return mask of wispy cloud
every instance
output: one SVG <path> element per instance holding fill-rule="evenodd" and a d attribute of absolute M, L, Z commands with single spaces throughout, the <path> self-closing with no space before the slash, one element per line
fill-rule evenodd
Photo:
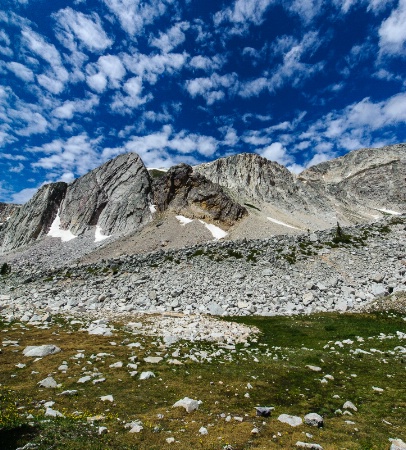
<path fill-rule="evenodd" d="M 163 33 L 159 33 L 159 37 L 151 37 L 149 41 L 150 45 L 157 48 L 161 50 L 162 53 L 168 53 L 181 44 L 185 41 L 185 36 L 184 31 L 188 30 L 190 26 L 188 22 L 179 22 L 168 30 L 168 31 Z"/>
<path fill-rule="evenodd" d="M 217 12 L 213 18 L 215 26 L 217 27 L 223 24 L 230 25 L 231 27 L 229 31 L 230 34 L 245 34 L 249 29 L 250 25 L 260 25 L 264 20 L 265 13 L 274 0 L 236 0 L 233 5 Z"/>
<path fill-rule="evenodd" d="M 234 95 L 238 88 L 238 77 L 236 73 L 234 73 L 223 75 L 218 75 L 217 73 L 213 73 L 210 77 L 193 79 L 186 82 L 186 89 L 192 97 L 201 96 L 205 99 L 207 105 L 211 105 L 216 102 L 224 99 L 228 93 L 228 95 Z"/>
<path fill-rule="evenodd" d="M 399 0 L 398 7 L 392 11 L 391 15 L 385 20 L 382 23 L 379 30 L 380 41 L 379 42 L 381 54 L 392 55 L 406 55 L 406 0 Z"/>
<path fill-rule="evenodd" d="M 151 24 L 159 17 L 164 15 L 167 10 L 167 6 L 174 2 L 171 0 L 148 0 L 144 1 L 138 0 L 102 0 L 117 18 L 122 27 L 131 37 L 139 34 L 143 31 L 145 26 Z"/>
<path fill-rule="evenodd" d="M 76 50 L 76 41 L 87 49 L 94 52 L 100 52 L 111 46 L 113 41 L 108 37 L 102 26 L 100 18 L 94 11 L 91 15 L 84 14 L 69 7 L 59 11 L 53 16 L 57 23 L 56 36 L 64 46 L 71 50 Z"/>

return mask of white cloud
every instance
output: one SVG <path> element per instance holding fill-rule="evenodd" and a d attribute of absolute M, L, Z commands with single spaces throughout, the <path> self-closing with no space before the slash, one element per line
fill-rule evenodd
<path fill-rule="evenodd" d="M 24 81 L 28 82 L 32 82 L 34 79 L 34 74 L 31 69 L 28 68 L 24 65 L 14 61 L 6 64 L 7 68 L 12 72 L 18 77 Z"/>
<path fill-rule="evenodd" d="M 52 170 L 54 174 L 58 174 L 61 176 L 67 172 L 71 172 L 82 176 L 105 161 L 101 159 L 98 149 L 101 140 L 100 138 L 92 139 L 85 133 L 82 134 L 68 138 L 67 140 L 57 139 L 47 144 L 29 149 L 34 153 L 44 153 L 48 155 L 41 158 L 31 164 L 33 168 L 41 168 L 48 171 Z"/>
<path fill-rule="evenodd" d="M 13 166 L 8 169 L 10 173 L 20 173 L 26 167 L 21 163 L 19 163 L 15 166 Z"/>
<path fill-rule="evenodd" d="M 107 79 L 105 75 L 100 72 L 92 75 L 89 75 L 86 79 L 86 81 L 90 88 L 94 90 L 99 93 L 103 93 L 107 86 Z"/>
<path fill-rule="evenodd" d="M 155 84 L 158 80 L 158 76 L 164 74 L 172 74 L 181 70 L 187 59 L 187 54 L 171 53 L 169 54 L 161 54 L 149 56 L 144 54 L 135 54 L 131 55 L 127 54 L 123 55 L 122 59 L 125 66 L 129 71 L 139 76 L 144 80 L 148 81 L 151 84 Z"/>
<path fill-rule="evenodd" d="M 56 33 L 57 38 L 68 48 L 72 50 L 75 50 L 74 40 L 75 38 L 90 51 L 97 52 L 104 50 L 112 45 L 112 40 L 109 39 L 101 24 L 100 17 L 95 13 L 88 15 L 83 14 L 68 7 L 57 12 L 53 17 L 56 19 L 59 26 Z"/>
<path fill-rule="evenodd" d="M 141 105 L 152 99 L 152 94 L 142 96 L 142 92 L 143 88 L 142 81 L 141 77 L 133 77 L 128 79 L 124 85 L 123 89 L 126 95 L 124 95 L 120 92 L 115 95 L 113 102 L 111 105 L 112 110 L 121 114 L 131 114 L 135 108 L 137 108 Z"/>
<path fill-rule="evenodd" d="M 218 54 L 212 57 L 210 57 L 201 55 L 193 56 L 189 62 L 189 66 L 195 69 L 199 69 L 203 70 L 207 72 L 212 72 L 221 69 L 226 62 L 227 59 L 225 55 Z"/>
<path fill-rule="evenodd" d="M 52 70 L 46 70 L 45 73 L 38 75 L 37 78 L 39 84 L 46 89 L 55 94 L 59 94 L 64 88 L 65 83 L 69 80 L 69 75 L 62 63 L 60 54 L 54 45 L 48 43 L 41 35 L 28 28 L 22 29 L 23 40 L 25 44 L 32 52 L 40 57 L 47 62 L 48 62 Z"/>
<path fill-rule="evenodd" d="M 65 101 L 62 105 L 58 107 L 53 110 L 53 115 L 60 119 L 73 119 L 74 114 L 78 113 L 83 114 L 93 112 L 94 108 L 99 105 L 99 98 L 95 95 L 90 95 L 87 99 L 79 100 L 71 100 Z"/>
<path fill-rule="evenodd" d="M 289 154 L 284 146 L 279 142 L 275 142 L 270 145 L 262 149 L 257 151 L 260 155 L 269 160 L 278 162 L 283 165 L 286 165 L 294 162 L 294 158 Z"/>
<path fill-rule="evenodd" d="M 319 37 L 317 33 L 312 31 L 305 34 L 299 43 L 290 36 L 283 36 L 277 40 L 272 49 L 275 55 L 283 54 L 283 62 L 276 67 L 271 76 L 263 76 L 258 78 L 241 84 L 239 95 L 244 98 L 258 96 L 262 91 L 266 89 L 272 92 L 280 88 L 285 84 L 289 84 L 294 87 L 299 87 L 303 81 L 321 70 L 324 66 L 323 62 L 320 62 L 312 64 L 303 62 L 303 58 L 314 53 L 320 45 L 322 40 Z"/>
<path fill-rule="evenodd" d="M 310 23 L 316 16 L 320 14 L 325 3 L 325 0 L 295 0 L 289 3 L 289 11 L 293 12 L 299 16 L 305 23 Z"/>
<path fill-rule="evenodd" d="M 359 148 L 370 146 L 374 141 L 374 132 L 379 131 L 382 133 L 386 130 L 390 129 L 406 123 L 406 93 L 399 93 L 382 102 L 372 102 L 368 97 L 361 101 L 350 105 L 339 111 L 334 111 L 329 113 L 310 126 L 307 131 L 298 136 L 301 140 L 312 143 L 312 147 L 321 149 L 324 154 L 329 147 L 321 147 L 319 146 L 327 143 L 328 145 L 335 144 L 339 149 L 353 150 Z M 380 143 L 392 143 L 391 139 L 386 141 L 381 137 Z"/>
<path fill-rule="evenodd" d="M 217 101 L 224 99 L 226 94 L 233 95 L 238 88 L 238 78 L 236 73 L 228 74 L 221 76 L 214 72 L 210 77 L 204 78 L 198 78 L 186 81 L 186 89 L 192 97 L 201 96 L 206 100 L 207 105 L 210 105 Z"/>
<path fill-rule="evenodd" d="M 14 161 L 26 161 L 27 159 L 25 156 L 17 154 L 14 155 L 12 154 L 0 152 L 0 159 L 4 159 Z"/>
<path fill-rule="evenodd" d="M 218 12 L 213 16 L 214 23 L 217 27 L 224 23 L 229 23 L 233 26 L 230 30 L 230 34 L 242 34 L 247 32 L 251 24 L 260 25 L 264 20 L 264 16 L 267 10 L 274 0 L 236 0 L 232 6 Z"/>
<path fill-rule="evenodd" d="M 100 93 L 104 91 L 107 86 L 114 89 L 119 88 L 122 80 L 126 74 L 126 70 L 120 58 L 115 55 L 106 55 L 99 57 L 99 58 L 96 64 L 89 64 L 86 69 L 88 75 L 86 79 L 87 84 L 94 90 Z"/>
<path fill-rule="evenodd" d="M 391 55 L 406 55 L 406 0 L 399 0 L 398 7 L 392 11 L 391 15 L 387 19 L 383 21 L 380 27 L 379 32 L 380 39 L 379 44 L 381 53 Z"/>
<path fill-rule="evenodd" d="M 152 46 L 160 49 L 162 53 L 167 53 L 171 51 L 176 47 L 181 44 L 185 41 L 185 36 L 184 32 L 189 28 L 189 22 L 180 22 L 175 25 L 169 29 L 166 33 L 160 33 L 158 38 L 151 38 L 149 43 Z"/>
<path fill-rule="evenodd" d="M 140 34 L 146 25 L 152 24 L 156 19 L 165 14 L 168 4 L 172 3 L 172 0 L 149 0 L 144 1 L 140 0 L 103 0 L 107 6 L 115 15 L 118 19 L 124 31 L 125 31 L 132 36 Z"/>
<path fill-rule="evenodd" d="M 16 193 L 12 194 L 11 199 L 13 203 L 19 204 L 23 204 L 30 200 L 38 190 L 37 188 L 26 188 Z"/>

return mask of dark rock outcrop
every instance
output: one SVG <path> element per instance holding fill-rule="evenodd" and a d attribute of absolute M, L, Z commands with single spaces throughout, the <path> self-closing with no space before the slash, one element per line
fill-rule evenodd
<path fill-rule="evenodd" d="M 62 229 L 69 229 L 74 235 L 80 235 L 92 226 L 99 225 L 105 234 L 119 234 L 137 230 L 151 220 L 151 214 L 149 208 L 151 201 L 151 182 L 148 172 L 139 156 L 133 152 L 119 156 L 77 179 L 69 185 L 60 212 Z"/>
<path fill-rule="evenodd" d="M 191 166 L 185 164 L 181 164 L 172 168 L 163 176 L 153 181 L 154 203 L 159 211 L 162 212 L 168 209 L 181 214 L 191 215 L 196 218 L 205 219 L 209 218 L 224 224 L 230 226 L 247 214 L 247 210 L 229 197 L 218 184 L 212 182 L 202 175 L 194 173 Z"/>
<path fill-rule="evenodd" d="M 3 234 L 2 251 L 4 252 L 18 248 L 31 243 L 47 234 L 51 225 L 57 214 L 58 209 L 66 193 L 67 183 L 59 182 L 46 185 L 40 188 L 33 198 L 16 211 L 8 221 Z"/>

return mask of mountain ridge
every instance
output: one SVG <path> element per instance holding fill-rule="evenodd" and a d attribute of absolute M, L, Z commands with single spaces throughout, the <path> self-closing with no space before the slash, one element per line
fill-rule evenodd
<path fill-rule="evenodd" d="M 31 200 L 21 207 L 2 206 L 12 214 L 0 229 L 1 250 L 3 254 L 20 249 L 46 237 L 58 213 L 62 230 L 68 230 L 76 237 L 94 232 L 95 227 L 112 240 L 139 233 L 143 228 L 157 233 L 156 241 L 165 241 L 164 227 L 157 226 L 159 221 L 167 221 L 177 213 L 189 218 L 203 220 L 227 230 L 229 239 L 266 237 L 270 235 L 328 228 L 339 222 L 346 225 L 370 221 L 386 213 L 404 212 L 406 208 L 406 144 L 397 144 L 377 149 L 360 149 L 338 158 L 318 164 L 295 175 L 278 163 L 250 153 L 241 153 L 192 167 L 185 164 L 175 166 L 157 178 L 152 177 L 137 153 L 122 154 L 68 184 L 60 182 L 43 186 Z M 201 238 L 209 238 L 206 230 Z"/>

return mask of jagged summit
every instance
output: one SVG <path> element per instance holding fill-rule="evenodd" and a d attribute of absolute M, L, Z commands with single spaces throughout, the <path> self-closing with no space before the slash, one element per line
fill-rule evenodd
<path fill-rule="evenodd" d="M 180 246 L 210 239 L 210 223 L 228 232 L 228 239 L 249 238 L 263 238 L 274 234 L 299 233 L 308 230 L 328 228 L 339 222 L 345 224 L 370 221 L 386 213 L 396 214 L 406 210 L 406 144 L 399 144 L 378 149 L 362 149 L 309 168 L 296 177 L 283 166 L 255 154 L 245 153 L 233 155 L 193 167 L 182 164 L 166 171 L 149 172 L 137 153 L 122 154 L 69 184 L 60 182 L 43 186 L 31 200 L 22 206 L 1 204 L 0 241 L 3 254 L 44 239 L 55 226 L 72 237 L 93 234 L 98 242 L 109 236 L 111 240 L 124 239 L 123 247 L 128 246 L 125 236 L 131 236 L 131 241 L 142 250 L 153 250 L 174 240 Z M 184 226 L 181 233 L 174 230 L 181 226 L 174 218 L 180 214 L 184 224 L 196 219 L 193 225 Z"/>

